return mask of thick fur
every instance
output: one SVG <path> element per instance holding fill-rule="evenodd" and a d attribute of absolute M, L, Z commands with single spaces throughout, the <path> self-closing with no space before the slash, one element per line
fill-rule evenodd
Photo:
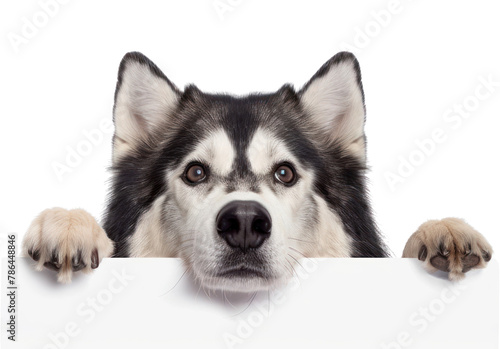
<path fill-rule="evenodd" d="M 103 257 L 111 256 L 114 250 L 114 245 L 93 217 L 85 211 L 80 209 L 66 210 L 61 208 L 45 209 L 33 220 L 23 241 L 24 252 L 37 262 L 36 269 L 41 270 L 45 267 L 58 270 L 58 281 L 65 283 L 70 282 L 73 271 L 89 272 L 98 266 Z"/>
<path fill-rule="evenodd" d="M 263 289 L 279 285 L 292 276 L 295 264 L 301 257 L 387 257 L 390 253 L 382 241 L 372 216 L 366 188 L 366 141 L 364 132 L 365 108 L 359 63 L 351 53 L 343 52 L 334 56 L 298 91 L 286 84 L 275 93 L 250 95 L 242 97 L 204 93 L 192 84 L 181 91 L 144 55 L 134 52 L 125 55 L 120 65 L 115 95 L 114 117 L 115 131 L 113 142 L 113 179 L 102 231 L 91 241 L 112 239 L 114 252 L 100 243 L 93 243 L 100 256 L 131 257 L 181 257 L 202 286 L 238 291 Z M 218 234 L 215 225 L 217 215 L 226 204 L 240 200 L 257 202 L 268 211 L 272 220 L 272 233 L 261 247 L 245 252 L 230 246 Z M 460 274 L 474 267 L 483 267 L 491 255 L 491 248 L 482 237 L 468 240 L 480 261 L 470 259 L 461 265 Z M 409 240 L 404 257 L 416 257 L 432 238 L 417 233 Z M 193 163 L 204 165 L 207 174 L 204 182 L 194 185 L 185 180 L 186 169 Z M 281 163 L 292 166 L 298 179 L 290 186 L 276 181 L 275 170 Z M 25 242 L 25 250 L 31 252 L 56 246 L 33 237 L 40 229 L 31 227 Z M 471 227 L 457 223 L 448 230 L 432 236 L 439 241 L 449 239 L 457 228 L 466 236 L 479 236 Z M 458 264 L 440 262 L 450 269 L 455 278 L 458 274 Z M 67 271 L 60 281 L 67 281 L 71 267 L 58 266 Z M 433 241 L 427 248 L 429 257 L 436 249 Z M 243 275 L 225 274 L 235 270 L 244 271 Z M 437 221 L 427 223 L 427 227 L 443 225 Z M 40 219 L 54 214 L 46 210 Z M 78 251 L 78 245 L 68 251 Z"/>
<path fill-rule="evenodd" d="M 492 248 L 483 236 L 463 220 L 455 218 L 447 218 L 440 221 L 432 220 L 421 225 L 408 241 L 403 252 L 403 257 L 410 257 L 417 258 L 423 261 L 426 268 L 431 272 L 438 270 L 449 272 L 449 278 L 453 280 L 459 280 L 463 278 L 465 273 L 473 268 L 484 268 L 491 258 Z"/>

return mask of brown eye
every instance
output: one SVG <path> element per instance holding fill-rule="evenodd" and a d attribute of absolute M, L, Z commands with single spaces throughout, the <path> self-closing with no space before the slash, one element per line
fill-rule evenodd
<path fill-rule="evenodd" d="M 206 171 L 202 164 L 192 164 L 187 167 L 187 168 L 184 176 L 188 183 L 196 184 L 201 182 L 206 179 Z"/>
<path fill-rule="evenodd" d="M 274 175 L 276 180 L 277 180 L 283 184 L 289 186 L 295 184 L 296 178 L 295 170 L 294 169 L 291 165 L 287 164 L 281 164 L 276 170 Z"/>

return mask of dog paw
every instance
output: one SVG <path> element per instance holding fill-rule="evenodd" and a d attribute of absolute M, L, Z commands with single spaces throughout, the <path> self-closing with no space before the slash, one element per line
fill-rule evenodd
<path fill-rule="evenodd" d="M 431 272 L 439 270 L 447 272 L 450 280 L 461 280 L 470 269 L 484 268 L 490 260 L 493 252 L 491 247 L 483 236 L 463 220 L 455 218 L 447 218 L 442 220 L 432 220 L 422 224 L 419 228 L 410 238 L 407 243 L 403 252 L 403 257 L 412 258 L 417 258 L 424 262 L 424 266 Z"/>
<path fill-rule="evenodd" d="M 105 232 L 91 215 L 85 211 L 80 209 L 67 210 L 60 208 L 46 209 L 36 217 L 31 224 L 23 240 L 23 255 L 31 257 L 36 263 L 36 269 L 41 271 L 44 267 L 58 272 L 58 281 L 64 283 L 70 282 L 73 272 L 81 271 L 87 273 L 98 267 L 103 258 L 111 256 L 114 249 L 113 242 L 107 236 Z"/>

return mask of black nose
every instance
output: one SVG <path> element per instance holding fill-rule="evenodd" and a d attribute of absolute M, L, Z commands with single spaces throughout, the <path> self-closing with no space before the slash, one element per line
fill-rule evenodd
<path fill-rule="evenodd" d="M 270 236 L 272 224 L 270 215 L 266 209 L 260 204 L 254 201 L 232 201 L 222 208 L 218 214 L 216 220 L 216 228 L 221 237 L 225 239 L 229 246 L 241 249 L 244 253 L 251 249 L 255 249 L 261 246 L 265 240 Z"/>

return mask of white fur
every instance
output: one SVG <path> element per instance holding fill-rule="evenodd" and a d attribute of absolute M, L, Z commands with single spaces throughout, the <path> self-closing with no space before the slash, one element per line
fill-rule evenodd
<path fill-rule="evenodd" d="M 286 217 L 286 222 L 293 221 L 293 217 L 300 216 L 300 209 L 307 209 L 307 204 L 312 205 L 312 202 L 307 202 L 308 196 L 313 192 L 314 174 L 303 167 L 301 163 L 297 161 L 284 142 L 278 139 L 270 132 L 261 128 L 256 131 L 250 143 L 247 153 L 248 158 L 253 172 L 259 174 L 269 174 L 276 165 L 285 161 L 291 163 L 300 177 L 300 181 L 292 187 L 283 190 L 279 198 L 280 202 L 276 204 L 278 208 L 275 213 L 275 217 Z M 329 210 L 325 201 L 317 195 L 313 195 L 313 199 L 318 208 L 315 214 L 319 220 L 318 229 L 313 231 L 304 226 L 302 230 L 294 228 L 295 222 L 290 228 L 283 226 L 281 230 L 285 229 L 294 234 L 290 237 L 301 239 L 305 237 L 314 243 L 303 244 L 300 248 L 302 252 L 306 252 L 310 256 L 349 257 L 351 253 L 351 242 L 344 230 L 340 217 Z M 276 195 L 264 186 L 262 196 L 270 198 Z M 290 210 L 282 210 L 288 206 Z"/>
<path fill-rule="evenodd" d="M 188 156 L 183 163 L 186 165 L 192 161 L 200 161 L 210 166 L 211 171 L 222 176 L 226 176 L 232 169 L 235 156 L 235 152 L 231 142 L 225 131 L 221 129 L 209 133 L 196 147 L 195 151 Z"/>
<path fill-rule="evenodd" d="M 178 95 L 165 80 L 157 76 L 150 71 L 149 67 L 136 61 L 128 61 L 122 75 L 122 82 L 116 98 L 114 114 L 115 132 L 115 141 L 113 155 L 114 161 L 132 148 L 136 146 L 138 142 L 148 142 L 153 131 L 160 128 L 165 122 L 168 115 L 176 105 L 179 97 Z"/>
<path fill-rule="evenodd" d="M 352 240 L 348 234 L 344 230 L 342 222 L 339 216 L 334 212 L 329 209 L 327 203 L 322 198 L 317 195 L 314 195 L 314 199 L 318 207 L 318 218 L 320 222 L 315 235 L 317 236 L 317 244 L 315 245 L 316 251 L 310 254 L 310 257 L 328 257 L 347 258 L 351 256 L 352 250 Z"/>
<path fill-rule="evenodd" d="M 157 198 L 149 210 L 144 214 L 143 214 L 138 222 L 133 235 L 131 235 L 128 241 L 130 257 L 175 257 L 175 245 L 176 247 L 175 235 L 171 234 L 166 234 L 166 229 L 162 225 L 164 210 L 165 194 Z"/>
<path fill-rule="evenodd" d="M 275 165 L 281 162 L 291 162 L 298 163 L 292 153 L 287 148 L 284 142 L 276 138 L 271 132 L 261 128 L 256 130 L 247 150 L 247 157 L 250 163 L 252 171 L 257 174 L 265 174 L 272 170 Z"/>
<path fill-rule="evenodd" d="M 112 256 L 114 247 L 112 242 L 93 217 L 85 211 L 80 209 L 67 210 L 62 208 L 53 208 L 42 211 L 32 222 L 23 240 L 23 255 L 28 256 L 28 250 L 39 251 L 39 259 L 36 265 L 37 270 L 42 270 L 45 262 L 49 261 L 55 249 L 58 255 L 58 261 L 61 265 L 58 274 L 58 281 L 64 283 L 70 282 L 72 277 L 72 257 L 76 255 L 79 250 L 82 254 L 82 260 L 86 265 L 82 272 L 91 272 L 91 254 L 94 249 L 98 249 L 99 263 L 103 258 Z"/>
<path fill-rule="evenodd" d="M 313 80 L 302 93 L 301 100 L 304 107 L 312 117 L 316 127 L 315 133 L 311 139 L 323 135 L 322 139 L 329 143 L 336 142 L 344 146 L 344 148 L 361 159 L 365 161 L 364 120 L 365 116 L 362 93 L 356 80 L 356 73 L 352 61 L 343 61 L 331 67 L 326 74 Z"/>
<path fill-rule="evenodd" d="M 223 129 L 212 133 L 199 143 L 194 151 L 186 156 L 179 167 L 169 173 L 167 180 L 169 188 L 165 199 L 158 199 L 141 220 L 137 230 L 130 240 L 134 256 L 164 255 L 182 257 L 201 284 L 207 287 L 235 290 L 245 289 L 249 291 L 267 288 L 281 283 L 293 276 L 293 268 L 299 260 L 305 256 L 349 257 L 351 249 L 351 242 L 344 232 L 339 218 L 328 210 L 326 203 L 318 196 L 311 195 L 314 182 L 314 173 L 302 166 L 284 144 L 265 129 L 258 129 L 250 143 L 247 155 L 252 171 L 262 178 L 270 177 L 260 182 L 260 192 L 251 192 L 245 182 L 239 183 L 238 190 L 228 193 L 225 190 L 226 183 L 210 177 L 208 183 L 193 187 L 185 184 L 181 177 L 188 163 L 195 160 L 209 165 L 212 172 L 222 176 L 231 174 L 235 151 Z M 231 249 L 217 233 L 215 225 L 217 215 L 224 206 L 234 200 L 257 201 L 267 209 L 272 219 L 272 234 L 259 249 L 273 278 L 267 280 L 256 278 L 245 281 L 223 278 L 213 276 L 220 270 L 225 253 L 229 253 Z M 286 160 L 293 165 L 301 179 L 293 187 L 286 187 L 274 181 L 274 166 Z M 168 241 L 175 245 L 175 249 L 162 249 L 159 245 L 166 242 L 166 238 L 152 221 L 157 221 L 164 201 L 164 211 L 169 213 L 165 229 L 175 236 Z M 318 223 L 314 226 L 311 222 L 312 215 L 320 215 Z"/>

